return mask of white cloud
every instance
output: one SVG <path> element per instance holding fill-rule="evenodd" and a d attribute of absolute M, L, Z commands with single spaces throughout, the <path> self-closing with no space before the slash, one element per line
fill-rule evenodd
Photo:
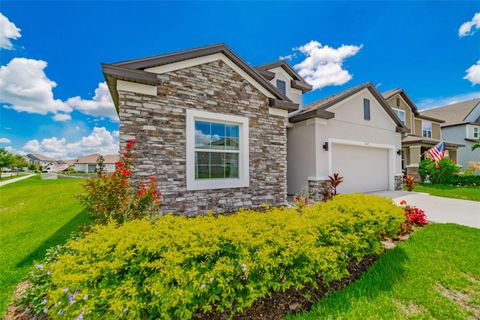
<path fill-rule="evenodd" d="M 58 99 L 54 99 L 53 90 L 57 84 L 46 76 L 44 70 L 47 66 L 46 61 L 21 58 L 14 58 L 6 65 L 0 67 L 0 101 L 5 106 L 21 112 L 35 113 L 45 115 L 49 113 L 55 114 L 59 112 L 71 112 L 72 108 L 62 101 Z"/>
<path fill-rule="evenodd" d="M 279 59 L 282 60 L 287 60 L 289 61 L 294 59 L 297 55 L 296 53 L 293 53 L 288 55 L 282 56 L 280 56 Z"/>
<path fill-rule="evenodd" d="M 327 86 L 344 84 L 353 78 L 352 76 L 347 70 L 343 69 L 343 64 L 346 59 L 357 54 L 362 47 L 362 45 L 358 46 L 352 45 L 343 45 L 337 48 L 333 48 L 327 45 L 323 45 L 317 41 L 313 40 L 297 48 L 292 49 L 301 53 L 306 56 L 304 60 L 294 66 L 295 70 L 310 84 L 312 85 L 314 90 L 323 88 Z"/>
<path fill-rule="evenodd" d="M 1 137 L 0 139 L 0 143 L 8 144 L 11 143 L 11 140 L 7 138 Z"/>
<path fill-rule="evenodd" d="M 456 95 L 448 97 L 430 98 L 421 100 L 417 105 L 418 105 L 419 109 L 424 110 L 456 103 L 473 99 L 480 98 L 480 90 L 479 92 L 475 92 L 463 94 Z"/>
<path fill-rule="evenodd" d="M 7 108 L 13 109 L 19 112 L 23 112 L 34 113 L 43 115 L 52 114 L 55 121 L 67 121 L 71 119 L 71 115 L 69 115 L 73 110 L 77 110 L 82 113 L 96 117 L 105 117 L 118 122 L 118 117 L 107 86 L 105 82 L 99 83 L 94 96 L 91 100 L 85 100 L 78 96 L 70 98 L 66 101 L 54 98 L 53 89 L 58 85 L 48 78 L 44 70 L 47 66 L 46 61 L 23 58 L 14 58 L 6 65 L 0 67 L 0 104 Z"/>
<path fill-rule="evenodd" d="M 459 36 L 462 37 L 472 35 L 478 30 L 476 29 L 480 29 L 480 13 L 475 13 L 474 17 L 471 20 L 464 23 L 460 26 L 459 31 Z"/>
<path fill-rule="evenodd" d="M 480 60 L 476 62 L 476 63 L 466 70 L 466 75 L 463 79 L 469 80 L 473 85 L 479 84 L 480 82 Z"/>
<path fill-rule="evenodd" d="M 63 159 L 76 158 L 85 155 L 94 153 L 105 154 L 113 154 L 118 153 L 118 139 L 114 138 L 113 134 L 103 127 L 95 127 L 89 135 L 85 136 L 74 142 L 69 142 L 64 138 L 60 138 L 54 137 L 42 139 L 40 142 L 36 139 L 28 141 L 20 150 L 27 153 L 39 153 L 55 159 Z"/>
<path fill-rule="evenodd" d="M 55 114 L 52 118 L 56 121 L 67 121 L 72 119 L 70 118 L 72 118 L 70 114 L 64 113 L 59 113 Z"/>
<path fill-rule="evenodd" d="M 6 17 L 1 13 L 0 14 L 0 48 L 9 50 L 13 49 L 13 45 L 11 42 L 12 39 L 15 40 L 21 37 L 20 33 L 21 29 L 20 29 Z"/>
<path fill-rule="evenodd" d="M 114 121 L 118 121 L 118 117 L 106 83 L 102 81 L 95 90 L 95 94 L 92 100 L 85 100 L 78 96 L 68 99 L 67 102 L 71 107 L 85 114 L 90 115 L 97 117 L 105 117 L 110 119 Z"/>

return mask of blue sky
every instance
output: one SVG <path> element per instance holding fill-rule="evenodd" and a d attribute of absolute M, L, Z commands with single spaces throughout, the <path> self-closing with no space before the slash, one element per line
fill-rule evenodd
<path fill-rule="evenodd" d="M 70 158 L 93 152 L 110 153 L 116 150 L 118 124 L 105 91 L 99 83 L 103 82 L 100 64 L 164 53 L 215 43 L 224 42 L 253 66 L 277 60 L 281 56 L 296 55 L 290 62 L 293 66 L 304 62 L 303 72 L 316 72 L 312 79 L 319 88 L 304 97 L 308 103 L 366 81 L 372 81 L 382 91 L 402 86 L 420 107 L 425 108 L 458 100 L 480 96 L 480 69 L 480 32 L 474 33 L 480 25 L 480 2 L 387 2 L 226 2 L 141 2 L 16 2 L 2 1 L 0 11 L 19 31 L 8 39 L 10 46 L 0 40 L 4 48 L 0 50 L 0 86 L 11 88 L 24 87 L 35 91 L 21 90 L 14 93 L 0 90 L 0 145 L 16 152 L 38 152 L 61 158 Z M 331 69 L 318 66 L 328 62 Z M 458 34 L 464 23 L 463 35 Z M 312 59 L 304 61 L 310 55 Z"/>

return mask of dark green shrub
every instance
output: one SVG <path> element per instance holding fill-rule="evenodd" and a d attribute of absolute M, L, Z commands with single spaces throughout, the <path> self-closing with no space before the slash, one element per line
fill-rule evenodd
<path fill-rule="evenodd" d="M 445 183 L 460 171 L 460 167 L 458 167 L 454 161 L 448 158 L 443 158 L 438 161 L 438 165 L 431 159 L 426 159 L 421 161 L 419 168 L 419 174 L 424 181 L 427 176 L 432 184 Z"/>
<path fill-rule="evenodd" d="M 468 174 L 470 175 L 454 175 L 448 178 L 444 183 L 459 186 L 480 186 L 480 175 Z"/>
<path fill-rule="evenodd" d="M 83 238 L 70 241 L 57 256 L 35 269 L 32 277 L 33 287 L 29 290 L 27 303 L 32 303 L 35 311 L 39 313 L 45 312 L 53 319 L 177 319 L 190 319 L 197 311 L 224 310 L 231 314 L 250 306 L 257 300 L 274 291 L 299 288 L 309 283 L 316 285 L 317 276 L 321 275 L 326 284 L 348 275 L 347 266 L 353 257 L 360 259 L 366 255 L 382 252 L 381 235 L 395 236 L 405 218 L 403 209 L 394 205 L 391 200 L 371 195 L 339 195 L 329 202 L 316 204 L 299 214 L 296 208 L 269 208 L 263 212 L 244 210 L 229 216 L 201 216 L 193 218 L 169 215 L 160 217 L 155 224 L 145 219 L 126 222 L 120 226 L 114 223 L 97 226 Z"/>

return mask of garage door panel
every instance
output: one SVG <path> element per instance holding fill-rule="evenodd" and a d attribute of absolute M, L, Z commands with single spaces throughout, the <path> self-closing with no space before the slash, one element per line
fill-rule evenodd
<path fill-rule="evenodd" d="M 344 177 L 344 182 L 338 187 L 338 192 L 343 193 L 365 192 L 374 191 L 385 190 L 389 188 L 389 156 L 388 149 L 337 144 L 333 144 L 332 151 L 332 166 L 333 172 L 337 172 Z"/>

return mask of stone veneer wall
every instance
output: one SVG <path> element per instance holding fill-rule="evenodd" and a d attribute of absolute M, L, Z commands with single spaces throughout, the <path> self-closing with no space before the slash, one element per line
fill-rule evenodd
<path fill-rule="evenodd" d="M 259 207 L 264 203 L 271 205 L 282 205 L 286 203 L 286 118 L 269 114 L 268 98 L 239 75 L 221 60 L 158 75 L 158 97 L 122 91 L 119 92 L 120 141 L 122 149 L 128 139 L 137 139 L 136 166 L 132 176 L 138 181 L 154 175 L 158 181 L 159 189 L 163 194 L 163 211 L 192 215 L 212 210 L 217 213 L 231 212 L 240 208 L 250 208 Z M 249 140 L 250 182 L 248 188 L 238 188 L 192 191 L 186 190 L 186 108 L 219 113 L 249 117 Z"/>
<path fill-rule="evenodd" d="M 323 199 L 323 189 L 327 187 L 331 187 L 331 184 L 329 180 L 310 180 L 309 178 L 308 183 L 308 194 L 310 199 L 315 201 L 319 201 Z"/>
<path fill-rule="evenodd" d="M 403 184 L 403 175 L 395 175 L 394 180 L 394 186 L 395 190 L 402 190 Z"/>

